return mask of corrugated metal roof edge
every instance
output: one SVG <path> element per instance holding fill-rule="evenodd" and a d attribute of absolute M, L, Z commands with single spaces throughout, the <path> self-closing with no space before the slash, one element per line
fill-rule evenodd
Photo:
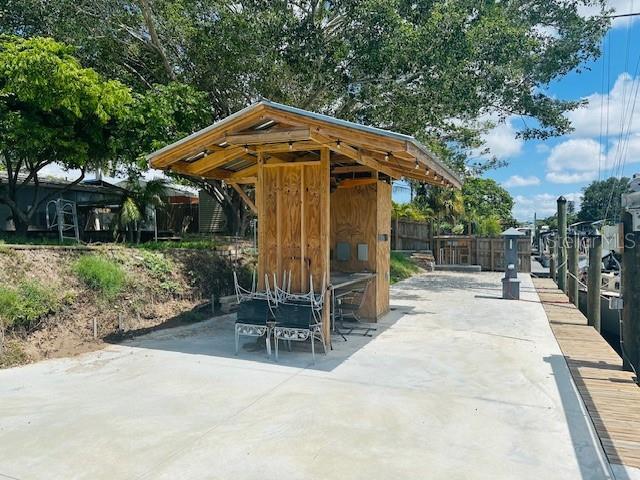
<path fill-rule="evenodd" d="M 264 99 L 250 105 L 210 125 L 156 151 L 146 156 L 147 161 L 150 163 L 152 159 L 172 149 L 213 130 L 221 127 L 239 117 L 261 106 L 269 107 L 286 112 L 292 113 L 323 121 L 341 126 L 409 142 L 424 154 L 428 156 L 462 185 L 462 181 L 458 176 L 451 168 L 442 162 L 438 157 L 419 141 L 415 137 L 371 126 L 364 125 L 309 111 Z"/>

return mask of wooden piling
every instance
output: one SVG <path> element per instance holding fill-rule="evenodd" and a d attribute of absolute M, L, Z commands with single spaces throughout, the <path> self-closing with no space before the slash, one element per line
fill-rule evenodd
<path fill-rule="evenodd" d="M 556 247 L 557 243 L 555 239 L 550 247 L 550 251 L 549 256 L 550 254 L 549 267 L 549 276 L 555 283 L 557 275 L 556 268 L 557 251 Z"/>
<path fill-rule="evenodd" d="M 624 219 L 624 246 L 622 260 L 621 288 L 623 299 L 622 332 L 621 344 L 623 348 L 623 369 L 629 371 L 635 369 L 636 373 L 640 371 L 640 295 L 638 295 L 640 288 L 640 232 L 633 230 L 633 225 L 631 214 L 625 212 Z"/>
<path fill-rule="evenodd" d="M 569 238 L 567 259 L 568 263 L 568 270 L 569 274 L 567 280 L 568 294 L 570 302 L 577 306 L 579 305 L 579 283 L 577 279 L 578 278 L 579 248 L 579 238 L 577 234 L 573 233 Z"/>
<path fill-rule="evenodd" d="M 558 234 L 557 239 L 558 246 L 557 269 L 557 280 L 556 282 L 560 290 L 567 291 L 567 219 L 567 200 L 562 196 L 557 199 Z"/>
<path fill-rule="evenodd" d="M 601 299 L 600 295 L 601 281 L 602 247 L 602 236 L 594 236 L 589 238 L 589 257 L 587 295 L 587 315 L 588 325 L 592 326 L 599 332 L 601 332 Z"/>

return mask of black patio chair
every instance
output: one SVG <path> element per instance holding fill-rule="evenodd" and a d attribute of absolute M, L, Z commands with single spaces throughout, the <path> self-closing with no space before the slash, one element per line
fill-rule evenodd
<path fill-rule="evenodd" d="M 237 314 L 235 326 L 235 353 L 238 354 L 239 346 L 239 337 L 243 336 L 260 337 L 265 336 L 265 341 L 268 355 L 271 356 L 271 346 L 270 339 L 274 318 L 273 312 L 277 302 L 272 305 L 270 292 L 267 275 L 265 275 L 265 292 L 239 292 L 239 287 L 237 283 L 237 279 L 234 272 L 234 278 L 236 281 L 236 291 L 238 295 L 239 307 Z"/>
<path fill-rule="evenodd" d="M 277 308 L 273 310 L 276 324 L 273 329 L 273 333 L 275 346 L 275 358 L 278 359 L 279 347 L 279 340 L 294 341 L 304 341 L 311 339 L 312 360 L 315 362 L 315 339 L 320 340 L 323 346 L 323 350 L 326 355 L 326 345 L 322 328 L 321 317 L 321 309 L 318 309 L 312 300 L 291 300 L 285 303 L 279 302 Z"/>

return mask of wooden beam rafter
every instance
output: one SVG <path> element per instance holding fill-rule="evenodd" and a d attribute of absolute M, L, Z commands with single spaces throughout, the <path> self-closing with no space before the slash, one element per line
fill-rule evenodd
<path fill-rule="evenodd" d="M 348 157 L 360 164 L 368 167 L 374 170 L 379 171 L 395 179 L 399 178 L 398 174 L 388 166 L 383 165 L 374 158 L 369 155 L 364 154 L 357 149 L 339 140 L 317 134 L 312 134 L 313 140 L 337 153 L 339 153 Z"/>
<path fill-rule="evenodd" d="M 219 167 L 238 157 L 243 155 L 246 150 L 242 147 L 229 147 L 208 155 L 201 159 L 190 164 L 185 168 L 185 172 L 194 175 L 201 175 L 209 171 Z"/>
<path fill-rule="evenodd" d="M 268 153 L 280 153 L 302 151 L 321 150 L 321 145 L 314 141 L 296 141 L 298 142 L 277 143 L 271 144 L 257 145 L 249 148 L 257 152 Z"/>
<path fill-rule="evenodd" d="M 227 182 L 240 196 L 247 206 L 251 209 L 253 213 L 257 215 L 258 211 L 256 206 L 251 199 L 242 188 L 241 186 L 236 183 L 232 182 Z"/>
<path fill-rule="evenodd" d="M 232 145 L 255 145 L 274 144 L 286 142 L 290 142 L 305 141 L 310 139 L 309 128 L 299 127 L 289 129 L 260 131 L 247 133 L 227 134 L 225 138 L 227 142 Z"/>

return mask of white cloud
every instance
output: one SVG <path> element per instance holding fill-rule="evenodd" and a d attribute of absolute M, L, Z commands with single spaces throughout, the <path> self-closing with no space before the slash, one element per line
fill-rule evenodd
<path fill-rule="evenodd" d="M 496 156 L 499 159 L 507 159 L 518 155 L 522 150 L 523 144 L 523 140 L 516 137 L 517 132 L 512 123 L 512 119 L 507 118 L 504 122 L 499 123 L 493 128 L 481 136 L 489 150 L 491 154 Z"/>
<path fill-rule="evenodd" d="M 513 211 L 515 217 L 520 220 L 532 220 L 534 213 L 540 218 L 553 215 L 556 211 L 557 207 L 557 198 L 561 195 L 555 195 L 547 193 L 543 193 L 529 196 L 518 195 L 514 197 L 515 203 Z M 568 200 L 574 202 L 576 211 L 579 210 L 582 197 L 581 193 L 566 193 L 562 195 Z"/>
<path fill-rule="evenodd" d="M 615 10 L 611 13 L 615 15 L 634 13 L 637 9 L 638 4 L 632 0 L 607 0 L 607 7 Z M 601 15 L 601 10 L 598 4 L 594 4 L 590 5 L 578 5 L 578 12 L 581 16 L 586 17 Z M 615 28 L 625 27 L 638 20 L 637 16 L 632 17 L 615 18 L 612 22 L 612 27 Z"/>
<path fill-rule="evenodd" d="M 634 133 L 640 132 L 640 104 L 634 110 L 632 101 L 640 86 L 640 77 L 634 78 L 627 73 L 621 73 L 608 94 L 594 93 L 584 98 L 588 103 L 584 106 L 576 110 L 567 112 L 566 116 L 571 122 L 575 130 L 572 135 L 576 137 L 594 137 L 610 135 L 619 135 L 623 130 Z"/>
<path fill-rule="evenodd" d="M 549 151 L 550 149 L 551 148 L 547 145 L 543 143 L 538 143 L 535 145 L 535 149 L 537 153 L 545 153 Z"/>
<path fill-rule="evenodd" d="M 622 167 L 629 165 L 640 163 L 640 132 L 622 138 L 618 137 L 610 143 L 606 151 L 600 143 L 593 139 L 578 139 L 572 138 L 557 145 L 552 149 L 547 159 L 547 165 L 546 180 L 553 183 L 562 184 L 587 183 L 599 178 L 606 178 L 610 176 L 617 176 L 627 173 Z"/>
<path fill-rule="evenodd" d="M 592 139 L 570 139 L 553 147 L 547 159 L 547 169 L 546 180 L 555 183 L 574 183 L 590 181 L 597 177 L 599 168 L 599 163 L 606 163 L 606 157 L 599 142 Z"/>
<path fill-rule="evenodd" d="M 503 183 L 503 186 L 508 188 L 511 187 L 520 187 L 536 185 L 540 185 L 540 179 L 536 176 L 531 176 L 525 177 L 518 175 L 513 175 Z"/>

